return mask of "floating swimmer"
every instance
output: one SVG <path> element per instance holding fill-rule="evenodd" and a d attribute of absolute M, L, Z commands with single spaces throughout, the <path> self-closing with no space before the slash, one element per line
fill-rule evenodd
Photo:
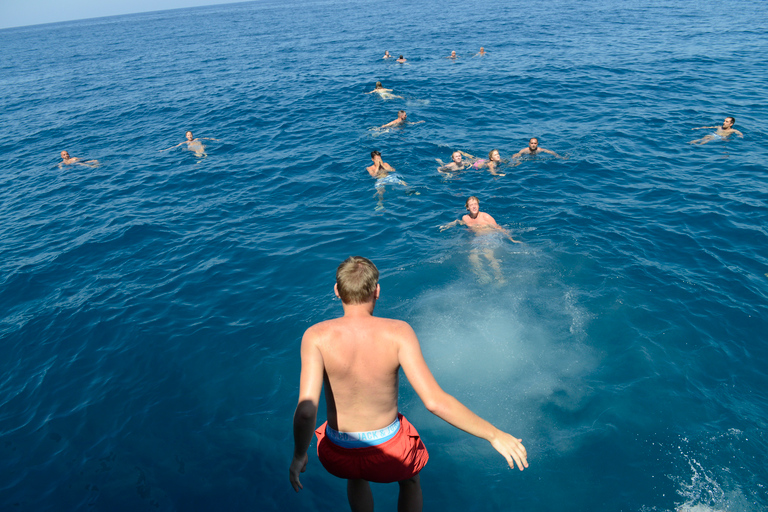
<path fill-rule="evenodd" d="M 743 134 L 739 131 L 731 127 L 735 124 L 735 117 L 726 117 L 722 126 L 706 126 L 695 128 L 692 130 L 705 129 L 716 129 L 716 133 L 707 135 L 700 139 L 690 141 L 690 144 L 702 145 L 714 140 L 724 140 L 734 133 L 735 133 L 741 138 L 743 138 Z"/>
<path fill-rule="evenodd" d="M 68 152 L 65 150 L 60 152 L 60 156 L 62 157 L 62 161 L 58 165 L 59 168 L 63 168 L 64 165 L 70 165 L 75 164 L 93 168 L 100 166 L 98 160 L 83 161 L 79 158 L 75 157 L 71 157 Z"/>
<path fill-rule="evenodd" d="M 459 58 L 455 51 L 452 51 L 450 55 L 444 58 L 452 59 L 456 60 L 455 59 Z"/>
<path fill-rule="evenodd" d="M 521 155 L 525 154 L 536 155 L 540 152 L 547 153 L 559 158 L 559 155 L 553 151 L 543 148 L 538 146 L 539 142 L 537 138 L 534 137 L 529 140 L 529 144 L 527 148 L 523 148 L 512 157 L 514 159 L 518 159 Z"/>
<path fill-rule="evenodd" d="M 402 180 L 400 176 L 394 173 L 395 169 L 390 165 L 382 160 L 381 153 L 376 150 L 371 152 L 372 165 L 366 168 L 370 175 L 377 180 L 375 185 L 378 200 L 376 210 L 383 209 L 383 197 L 386 185 L 398 185 L 407 186 L 407 183 Z"/>
<path fill-rule="evenodd" d="M 406 63 L 407 61 L 407 59 L 402 55 L 400 55 L 396 62 L 401 63 Z"/>
<path fill-rule="evenodd" d="M 389 53 L 388 51 L 385 51 L 385 55 L 384 53 L 383 59 L 388 59 L 393 58 Z"/>
<path fill-rule="evenodd" d="M 480 56 L 482 56 L 481 57 L 486 55 L 486 51 L 485 53 L 484 47 L 480 47 L 480 49 L 478 53 L 473 56 L 473 57 Z"/>
<path fill-rule="evenodd" d="M 392 95 L 392 89 L 385 89 L 380 81 L 375 83 L 375 89 L 365 94 L 370 94 L 375 93 L 379 94 L 380 97 L 385 100 L 397 98 L 404 99 L 400 96 Z"/>
<path fill-rule="evenodd" d="M 194 152 L 197 157 L 206 157 L 207 155 L 205 152 L 205 147 L 200 140 L 207 140 L 218 141 L 218 139 L 208 138 L 194 138 L 191 131 L 187 131 L 185 135 L 186 136 L 186 140 L 176 145 L 166 149 L 160 150 L 161 152 L 170 150 L 180 146 L 187 143 L 187 149 Z"/>
<path fill-rule="evenodd" d="M 343 316 L 319 323 L 306 330 L 301 341 L 301 368 L 298 401 L 293 419 L 294 450 L 289 469 L 289 480 L 296 493 L 303 489 L 300 475 L 307 470 L 308 452 L 314 432 L 317 436 L 318 459 L 328 472 L 347 481 L 347 495 L 352 511 L 373 510 L 373 497 L 369 482 L 399 483 L 398 510 L 421 511 L 423 504 L 419 473 L 427 463 L 429 455 L 415 428 L 398 410 L 398 376 L 401 370 L 418 396 L 431 412 L 457 428 L 489 442 L 511 468 L 518 467 L 521 471 L 528 467 L 527 452 L 520 439 L 500 430 L 474 413 L 439 386 L 424 359 L 418 339 L 412 327 L 403 321 L 372 316 L 380 294 L 379 271 L 368 258 L 353 256 L 338 265 L 334 289 L 342 304 Z M 316 429 L 316 421 L 323 388 L 325 392 L 327 422 Z"/>
<path fill-rule="evenodd" d="M 406 125 L 407 114 L 403 109 L 398 112 L 398 118 L 380 127 L 380 129 L 393 127 L 395 126 Z M 410 123 L 408 124 L 417 124 L 425 122 L 422 119 L 421 121 Z"/>
<path fill-rule="evenodd" d="M 492 149 L 488 155 L 488 159 L 478 159 L 472 166 L 477 169 L 480 169 L 484 167 L 488 168 L 490 173 L 496 176 L 505 176 L 505 174 L 497 171 L 498 165 L 502 163 L 502 162 L 498 149 Z"/>
<path fill-rule="evenodd" d="M 467 226 L 475 235 L 473 242 L 473 248 L 469 256 L 470 263 L 481 282 L 488 282 L 492 279 L 482 267 L 480 256 L 481 251 L 494 272 L 496 282 L 500 284 L 505 282 L 499 262 L 494 255 L 494 250 L 502 244 L 501 235 L 505 236 L 514 243 L 523 243 L 514 239 L 508 231 L 497 224 L 494 218 L 488 214 L 479 210 L 479 199 L 475 196 L 470 196 L 466 201 L 465 206 L 469 213 L 452 222 L 439 227 L 440 232 L 458 224 Z"/>
<path fill-rule="evenodd" d="M 445 165 L 441 160 L 437 159 L 435 160 L 441 165 L 437 170 L 442 173 L 447 174 L 450 178 L 451 174 L 451 171 L 460 171 L 472 166 L 478 159 L 472 155 L 459 150 L 452 153 L 451 157 L 453 161 Z M 462 156 L 466 156 L 469 160 L 464 160 Z"/>

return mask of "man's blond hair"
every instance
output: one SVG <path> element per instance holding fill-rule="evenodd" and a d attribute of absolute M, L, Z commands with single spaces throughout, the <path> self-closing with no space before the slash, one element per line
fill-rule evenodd
<path fill-rule="evenodd" d="M 359 256 L 351 256 L 342 262 L 337 269 L 336 276 L 337 289 L 342 302 L 346 304 L 359 304 L 367 302 L 371 300 L 378 284 L 379 272 L 375 265 L 369 259 Z"/>

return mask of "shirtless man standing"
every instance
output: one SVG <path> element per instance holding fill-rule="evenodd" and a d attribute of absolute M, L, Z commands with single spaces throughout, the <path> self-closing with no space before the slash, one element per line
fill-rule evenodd
<path fill-rule="evenodd" d="M 529 140 L 529 144 L 527 148 L 522 149 L 511 158 L 515 159 L 519 157 L 524 154 L 536 155 L 540 152 L 551 154 L 557 157 L 559 156 L 553 151 L 544 148 L 538 147 L 539 142 L 537 138 L 534 137 Z"/>
<path fill-rule="evenodd" d="M 79 158 L 75 157 L 71 157 L 68 152 L 65 150 L 60 153 L 62 160 L 59 164 L 59 168 L 61 168 L 65 165 L 69 165 L 76 164 L 94 168 L 98 166 L 99 164 L 98 160 L 83 161 Z"/>
<path fill-rule="evenodd" d="M 300 474 L 306 470 L 313 429 L 318 438 L 318 459 L 331 474 L 346 479 L 348 500 L 353 511 L 373 511 L 373 496 L 368 482 L 399 482 L 398 511 L 421 511 L 423 504 L 419 473 L 428 461 L 428 454 L 415 428 L 398 411 L 398 381 L 400 367 L 428 410 L 458 428 L 490 442 L 513 469 L 516 463 L 521 471 L 528 466 L 526 451 L 520 440 L 500 430 L 475 414 L 439 386 L 425 362 L 415 332 L 406 322 L 372 316 L 380 292 L 378 269 L 370 260 L 359 256 L 347 258 L 337 269 L 335 292 L 342 301 L 344 316 L 316 324 L 305 332 L 301 345 L 301 372 L 298 404 L 293 421 L 294 451 L 288 477 L 296 493 L 301 489 Z M 327 421 L 315 431 L 317 410 L 323 386 L 325 386 Z"/>
<path fill-rule="evenodd" d="M 691 141 L 690 144 L 695 144 L 700 145 L 705 144 L 713 140 L 722 140 L 730 136 L 731 134 L 736 133 L 739 137 L 743 138 L 743 134 L 739 131 L 731 127 L 735 124 L 735 118 L 731 117 L 726 117 L 722 126 L 708 126 L 693 128 L 693 130 L 704 129 L 716 129 L 715 134 L 710 134 L 703 137 L 703 138 Z"/>

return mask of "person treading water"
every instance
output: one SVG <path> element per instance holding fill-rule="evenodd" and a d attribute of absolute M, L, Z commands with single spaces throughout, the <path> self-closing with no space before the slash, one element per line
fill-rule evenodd
<path fill-rule="evenodd" d="M 403 181 L 401 177 L 396 173 L 394 168 L 383 160 L 380 152 L 374 149 L 371 154 L 372 165 L 366 168 L 371 177 L 376 178 L 377 205 L 376 209 L 380 210 L 384 208 L 383 203 L 383 197 L 386 185 L 401 185 L 407 187 L 407 183 Z"/>
<path fill-rule="evenodd" d="M 93 168 L 100 166 L 98 160 L 92 160 L 84 161 L 77 157 L 71 157 L 67 151 L 63 150 L 60 154 L 62 161 L 58 165 L 60 169 L 65 165 L 71 165 L 75 164 Z"/>
<path fill-rule="evenodd" d="M 735 133 L 741 138 L 743 138 L 743 134 L 739 131 L 731 127 L 735 124 L 735 118 L 730 116 L 725 118 L 722 126 L 706 126 L 694 128 L 692 130 L 705 129 L 716 129 L 716 132 L 705 136 L 700 139 L 690 141 L 690 144 L 700 145 L 705 144 L 714 140 L 725 140 L 731 135 Z"/>
<path fill-rule="evenodd" d="M 473 248 L 470 253 L 469 259 L 474 271 L 481 282 L 490 282 L 490 277 L 482 267 L 482 263 L 480 259 L 480 252 L 484 256 L 493 270 L 495 279 L 498 284 L 503 284 L 505 280 L 499 262 L 494 255 L 494 250 L 502 244 L 501 235 L 505 236 L 514 243 L 523 243 L 514 239 L 506 229 L 498 225 L 493 217 L 479 209 L 479 199 L 475 196 L 470 196 L 464 204 L 469 213 L 458 219 L 439 227 L 441 232 L 455 225 L 465 225 L 474 233 Z"/>
<path fill-rule="evenodd" d="M 382 83 L 380 82 L 376 82 L 374 90 L 366 93 L 367 94 L 377 93 L 381 98 L 385 100 L 392 99 L 396 98 L 403 99 L 403 97 L 392 94 L 392 89 L 388 89 L 383 87 Z"/>
<path fill-rule="evenodd" d="M 372 316 L 380 292 L 378 268 L 369 260 L 356 255 L 342 262 L 336 270 L 335 294 L 341 299 L 344 316 L 314 324 L 304 333 L 301 343 L 301 369 L 298 402 L 293 418 L 294 451 L 289 468 L 289 480 L 296 493 L 304 488 L 299 476 L 306 471 L 313 430 L 317 437 L 317 457 L 327 471 L 338 478 L 347 479 L 347 496 L 352 511 L 374 511 L 373 496 L 369 482 L 399 482 L 398 510 L 402 512 L 420 512 L 424 506 L 419 474 L 430 457 L 416 429 L 398 410 L 399 372 L 401 368 L 412 387 L 429 411 L 459 429 L 487 441 L 503 456 L 510 468 L 518 467 L 521 471 L 528 466 L 526 449 L 519 439 L 499 429 L 473 412 L 439 386 L 424 359 L 417 336 L 409 324 L 403 321 Z M 324 388 L 327 422 L 316 429 L 317 411 Z"/>
<path fill-rule="evenodd" d="M 536 155 L 540 153 L 547 153 L 559 158 L 559 155 L 553 151 L 540 147 L 538 138 L 534 137 L 529 140 L 528 147 L 522 149 L 512 156 L 513 159 L 519 159 L 523 154 Z"/>
<path fill-rule="evenodd" d="M 201 157 L 208 156 L 205 152 L 205 147 L 201 141 L 202 140 L 207 140 L 218 141 L 218 139 L 210 138 L 194 138 L 191 131 L 187 131 L 185 135 L 186 140 L 178 144 L 166 149 L 159 151 L 168 151 L 187 143 L 187 149 L 194 152 L 196 156 Z"/>

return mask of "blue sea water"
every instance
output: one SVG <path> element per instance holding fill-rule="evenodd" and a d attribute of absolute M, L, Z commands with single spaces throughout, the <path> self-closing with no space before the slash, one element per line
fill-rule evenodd
<path fill-rule="evenodd" d="M 347 510 L 345 483 L 326 473 L 312 451 L 302 493 L 295 495 L 286 478 L 292 450 L 291 418 L 297 400 L 300 337 L 309 325 L 342 313 L 332 290 L 337 263 L 352 254 L 369 256 L 383 273 L 377 313 L 410 321 L 419 337 L 426 358 L 442 387 L 495 424 L 524 440 L 531 467 L 512 472 L 488 443 L 454 429 L 428 413 L 405 380 L 401 385 L 401 409 L 418 428 L 432 456 L 421 477 L 426 511 L 760 511 L 768 508 L 768 269 L 767 6 L 762 0 L 613 2 L 381 2 L 329 0 L 263 1 L 0 30 L 0 154 L 0 336 L 0 510 Z M 438 227 L 459 217 L 469 194 L 522 244 L 503 243 L 494 249 L 503 277 L 472 266 L 473 237 L 459 226 L 442 232 Z M 494 147 L 507 159 L 533 137 L 565 158 L 537 157 L 502 166 L 504 177 L 473 169 L 447 178 L 435 170 L 456 149 L 483 157 Z M 365 169 L 377 148 L 409 186 L 387 186 L 380 197 Z M 691 129 L 718 125 L 730 114 L 744 136 L 697 146 L 687 143 L 712 131 Z M 182 141 L 186 130 L 209 138 L 204 158 L 182 148 L 159 152 Z M 377 510 L 396 509 L 396 485 L 374 486 Z M 60 150 L 101 165 L 58 167 Z M 373 129 L 394 119 L 401 108 L 415 124 L 388 130 Z M 401 98 L 387 99 L 368 93 L 379 80 Z M 385 50 L 409 58 L 405 65 L 380 59 Z M 462 58 L 444 59 L 454 49 Z M 472 57 L 484 45 L 486 57 Z"/>

